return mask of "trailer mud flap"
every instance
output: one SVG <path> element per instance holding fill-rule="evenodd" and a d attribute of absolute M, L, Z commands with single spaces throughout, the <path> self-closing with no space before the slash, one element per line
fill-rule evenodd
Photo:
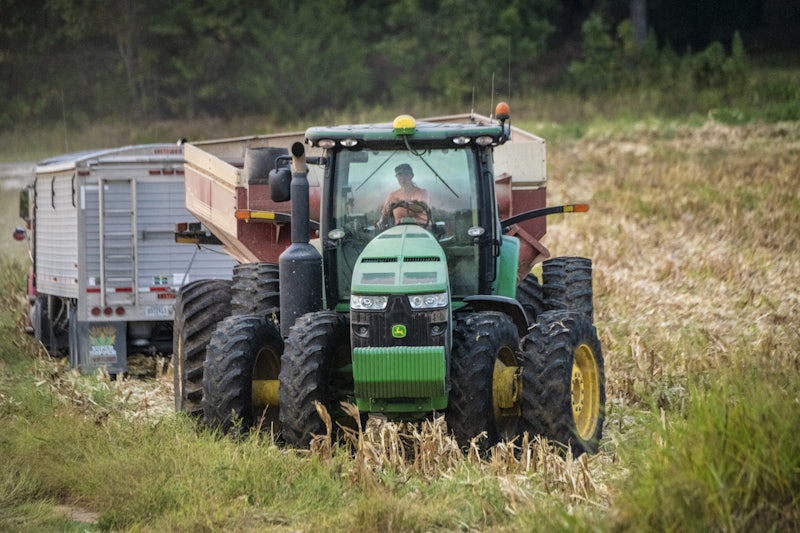
<path fill-rule="evenodd" d="M 110 374 L 124 373 L 126 369 L 126 323 L 114 323 L 78 322 L 75 330 L 75 348 L 77 353 L 71 355 L 71 361 L 84 373 L 90 373 L 104 366 Z"/>

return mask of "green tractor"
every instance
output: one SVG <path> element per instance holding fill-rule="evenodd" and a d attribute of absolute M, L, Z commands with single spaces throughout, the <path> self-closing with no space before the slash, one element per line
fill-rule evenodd
<path fill-rule="evenodd" d="M 411 422 L 442 414 L 460 445 L 467 447 L 475 437 L 481 449 L 524 434 L 541 435 L 578 453 L 597 452 L 604 422 L 605 387 L 604 364 L 593 318 L 591 260 L 566 256 L 543 261 L 540 278 L 529 272 L 548 252 L 522 226 L 537 222 L 540 236 L 546 214 L 586 210 L 582 205 L 545 207 L 542 189 L 526 205 L 494 171 L 494 150 L 510 141 L 512 130 L 506 105 L 500 104 L 495 120 L 452 122 L 419 121 L 402 114 L 393 123 L 309 128 L 303 139 L 273 158 L 268 178 L 269 193 L 276 206 L 291 204 L 291 218 L 274 212 L 272 218 L 291 225 L 291 244 L 281 252 L 277 264 L 240 265 L 231 290 L 241 309 L 217 322 L 202 356 L 194 345 L 195 362 L 181 360 L 202 375 L 202 410 L 205 423 L 223 429 L 273 428 L 289 446 L 308 447 L 313 435 L 327 432 L 316 406 L 319 402 L 336 420 L 345 418 L 340 402 L 354 403 L 363 415 Z M 322 155 L 306 155 L 306 147 Z M 510 198 L 520 204 L 509 210 Z M 223 299 L 232 297 L 223 287 Z M 200 369 L 196 358 L 205 356 Z"/>

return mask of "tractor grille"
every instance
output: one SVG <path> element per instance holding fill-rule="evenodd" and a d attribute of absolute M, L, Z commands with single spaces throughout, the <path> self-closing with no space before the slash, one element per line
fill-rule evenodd
<path fill-rule="evenodd" d="M 445 395 L 445 376 L 446 372 L 444 351 L 442 347 L 429 346 L 425 347 L 404 347 L 356 348 L 353 354 L 353 365 L 356 397 L 368 399 L 377 398 L 426 398 Z"/>
<path fill-rule="evenodd" d="M 352 347 L 429 346 L 445 346 L 447 337 L 449 313 L 447 308 L 431 310 L 412 310 L 405 295 L 395 295 L 389 297 L 387 308 L 382 311 L 361 311 L 351 310 L 351 327 Z M 396 326 L 403 326 L 405 332 L 404 336 L 399 336 Z"/>

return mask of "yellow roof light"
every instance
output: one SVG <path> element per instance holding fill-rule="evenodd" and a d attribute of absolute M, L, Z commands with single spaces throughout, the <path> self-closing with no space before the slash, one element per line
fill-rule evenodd
<path fill-rule="evenodd" d="M 405 115 L 400 115 L 395 118 L 393 124 L 393 132 L 397 135 L 409 135 L 413 134 L 416 130 L 416 120 L 412 116 L 403 114 Z"/>

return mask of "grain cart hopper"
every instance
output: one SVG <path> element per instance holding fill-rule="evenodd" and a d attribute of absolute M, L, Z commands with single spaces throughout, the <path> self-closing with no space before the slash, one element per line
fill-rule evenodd
<path fill-rule="evenodd" d="M 508 107 L 498 106 L 496 122 L 485 117 L 447 117 L 422 121 L 403 114 L 392 123 L 311 128 L 286 151 L 276 137 L 240 139 L 236 157 L 211 143 L 186 149 L 187 203 L 189 210 L 250 265 L 234 276 L 231 315 L 214 325 L 206 350 L 175 355 L 187 371 L 177 407 L 196 412 L 200 397 L 205 422 L 226 429 L 272 424 L 289 444 L 303 446 L 326 429 L 314 405 L 317 401 L 336 417 L 341 401 L 356 403 L 362 413 L 409 421 L 444 412 L 449 427 L 463 446 L 484 431 L 483 447 L 528 431 L 571 446 L 577 453 L 596 450 L 604 421 L 604 370 L 600 346 L 592 319 L 591 262 L 574 256 L 544 261 L 541 282 L 530 273 L 532 265 L 550 255 L 539 241 L 545 232 L 544 214 L 586 210 L 582 205 L 546 207 L 544 141 L 510 127 Z M 417 186 L 427 191 L 428 200 L 399 200 L 383 210 L 387 196 L 397 185 L 395 170 L 410 165 Z M 214 204 L 221 195 L 227 212 L 217 212 Z"/>
<path fill-rule="evenodd" d="M 174 224 L 191 216 L 185 209 L 182 147 L 172 144 L 134 146 L 69 154 L 42 161 L 36 166 L 34 182 L 21 192 L 20 213 L 26 222 L 32 264 L 28 283 L 30 329 L 52 355 L 68 355 L 71 364 L 87 371 L 103 366 L 112 374 L 126 372 L 127 355 L 136 354 L 171 353 L 174 299 L 180 287 L 196 279 L 229 278 L 235 261 L 219 250 L 195 248 L 174 244 Z"/>

